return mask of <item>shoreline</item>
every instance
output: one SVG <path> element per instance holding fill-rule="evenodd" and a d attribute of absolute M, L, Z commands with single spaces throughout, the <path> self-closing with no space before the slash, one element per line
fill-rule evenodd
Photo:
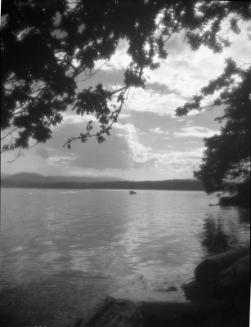
<path fill-rule="evenodd" d="M 79 319 L 66 327 L 173 327 L 249 327 L 250 281 L 250 246 L 246 245 L 220 254 L 208 257 L 197 266 L 194 273 L 194 280 L 182 287 L 188 302 L 171 302 L 147 301 L 135 302 L 107 297 L 105 301 L 97 307 L 94 314 L 84 320 Z"/>

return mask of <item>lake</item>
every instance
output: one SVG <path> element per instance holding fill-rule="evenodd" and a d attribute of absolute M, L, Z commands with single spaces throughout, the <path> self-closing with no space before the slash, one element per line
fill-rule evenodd
<path fill-rule="evenodd" d="M 181 285 L 192 280 L 195 266 L 207 256 L 247 242 L 250 237 L 249 210 L 208 205 L 217 203 L 217 198 L 200 191 L 163 191 L 139 190 L 134 196 L 125 190 L 85 190 L 23 189 L 1 188 L 1 219 L 0 262 L 1 266 L 0 283 L 0 326 L 27 326 L 55 327 L 64 326 L 78 316 L 86 316 L 106 295 L 137 300 L 185 301 Z M 168 292 L 169 286 L 175 286 L 178 291 Z"/>

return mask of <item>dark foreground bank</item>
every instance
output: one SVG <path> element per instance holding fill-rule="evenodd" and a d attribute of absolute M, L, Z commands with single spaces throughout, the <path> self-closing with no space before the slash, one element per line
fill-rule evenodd
<path fill-rule="evenodd" d="M 250 247 L 242 247 L 210 257 L 201 263 L 195 270 L 195 277 L 194 281 L 184 286 L 184 291 L 189 302 L 179 303 L 152 302 L 134 303 L 124 300 L 117 300 L 112 298 L 108 298 L 96 309 L 95 313 L 85 320 L 79 319 L 72 323 L 69 327 L 249 327 L 250 281 Z"/>

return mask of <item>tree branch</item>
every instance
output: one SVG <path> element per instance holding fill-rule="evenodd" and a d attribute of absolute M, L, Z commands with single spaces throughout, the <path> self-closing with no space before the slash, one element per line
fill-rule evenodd
<path fill-rule="evenodd" d="M 3 140 L 10 135 L 16 130 L 19 128 L 17 127 L 14 128 L 6 134 L 5 135 L 1 137 L 1 142 Z"/>

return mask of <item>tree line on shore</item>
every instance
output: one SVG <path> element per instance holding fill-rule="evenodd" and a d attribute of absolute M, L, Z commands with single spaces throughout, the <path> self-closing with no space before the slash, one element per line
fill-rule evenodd
<path fill-rule="evenodd" d="M 95 189 L 131 189 L 168 190 L 203 190 L 203 187 L 200 181 L 193 179 L 164 180 L 150 181 L 129 181 L 109 178 L 87 177 L 74 177 L 52 176 L 44 176 L 37 174 L 18 174 L 6 176 L 1 180 L 1 184 L 3 187 L 40 188 L 52 188 Z"/>

